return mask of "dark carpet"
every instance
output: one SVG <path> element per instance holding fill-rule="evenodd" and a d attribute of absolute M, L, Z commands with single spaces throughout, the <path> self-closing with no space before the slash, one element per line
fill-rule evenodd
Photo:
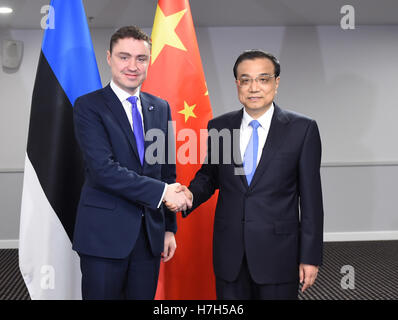
<path fill-rule="evenodd" d="M 316 283 L 304 293 L 299 293 L 299 300 L 398 300 L 398 241 L 364 241 L 362 242 L 327 242 L 324 246 L 324 262 L 320 269 Z M 18 265 L 18 251 L 13 249 L 0 250 L 0 300 L 29 300 L 30 298 L 20 273 Z"/>

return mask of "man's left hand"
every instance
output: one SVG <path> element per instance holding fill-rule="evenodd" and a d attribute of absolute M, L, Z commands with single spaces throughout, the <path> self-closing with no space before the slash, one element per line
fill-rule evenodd
<path fill-rule="evenodd" d="M 318 272 L 319 267 L 314 265 L 305 264 L 301 263 L 299 266 L 299 271 L 300 283 L 304 283 L 301 291 L 303 292 L 308 288 L 313 285 L 316 279 Z"/>
<path fill-rule="evenodd" d="M 165 233 L 164 246 L 164 250 L 162 253 L 162 258 L 163 262 L 166 262 L 170 260 L 173 256 L 177 247 L 175 237 L 173 232 L 167 231 Z"/>

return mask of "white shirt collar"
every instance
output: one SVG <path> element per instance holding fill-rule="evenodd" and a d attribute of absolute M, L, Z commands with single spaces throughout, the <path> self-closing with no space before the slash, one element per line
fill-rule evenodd
<path fill-rule="evenodd" d="M 110 85 L 110 86 L 120 101 L 123 102 L 128 98 L 131 97 L 131 94 L 130 94 L 116 85 L 113 80 L 111 80 Z M 139 101 L 140 97 L 140 88 L 139 86 L 134 96 L 136 96 Z"/>
<path fill-rule="evenodd" d="M 257 120 L 260 124 L 262 128 L 267 129 L 265 128 L 269 127 L 274 111 L 274 104 L 272 103 L 271 107 L 260 117 Z M 243 113 L 242 124 L 243 128 L 249 127 L 250 122 L 254 119 L 249 115 L 245 109 L 244 108 Z"/>

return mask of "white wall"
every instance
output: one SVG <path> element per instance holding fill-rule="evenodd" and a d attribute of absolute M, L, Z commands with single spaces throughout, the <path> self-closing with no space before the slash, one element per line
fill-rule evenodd
<path fill-rule="evenodd" d="M 336 27 L 258 27 L 200 28 L 196 30 L 214 116 L 239 108 L 232 71 L 236 57 L 244 50 L 250 48 L 262 48 L 279 56 L 282 68 L 280 86 L 276 101 L 279 105 L 308 115 L 316 119 L 320 128 L 323 144 L 323 165 L 322 172 L 325 208 L 325 231 L 330 233 L 353 232 L 388 232 L 389 237 L 397 237 L 398 222 L 394 200 L 396 196 L 396 182 L 398 175 L 398 149 L 394 138 L 398 136 L 398 126 L 394 125 L 398 117 L 398 96 L 396 88 L 398 69 L 398 26 L 357 26 L 356 30 L 343 31 Z M 19 213 L 24 159 L 26 144 L 31 98 L 42 38 L 42 30 L 7 30 L 1 29 L 0 40 L 7 39 L 23 40 L 25 45 L 23 62 L 18 72 L 9 74 L 0 69 L 0 240 L 18 238 Z M 98 29 L 91 32 L 103 85 L 109 81 L 110 73 L 105 59 L 110 37 L 114 30 Z M 380 234 L 371 233 L 370 237 L 381 238 Z"/>

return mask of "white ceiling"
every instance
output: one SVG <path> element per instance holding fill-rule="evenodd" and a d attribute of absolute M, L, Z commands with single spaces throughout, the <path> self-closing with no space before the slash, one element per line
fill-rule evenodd
<path fill-rule="evenodd" d="M 355 10 L 356 25 L 385 25 L 398 24 L 398 0 L 253 0 L 190 0 L 193 19 L 196 27 L 213 26 L 293 26 L 316 25 L 339 25 L 342 15 L 339 11 L 344 4 L 351 4 Z M 89 26 L 96 28 L 115 28 L 125 25 L 133 24 L 143 27 L 152 27 L 157 0 L 83 0 L 88 17 L 94 17 Z M 0 15 L 0 28 L 29 28 L 38 29 L 43 15 L 39 12 L 42 6 L 49 4 L 49 0 L 0 0 L 0 6 L 9 5 L 14 9 L 14 13 L 8 16 Z"/>

